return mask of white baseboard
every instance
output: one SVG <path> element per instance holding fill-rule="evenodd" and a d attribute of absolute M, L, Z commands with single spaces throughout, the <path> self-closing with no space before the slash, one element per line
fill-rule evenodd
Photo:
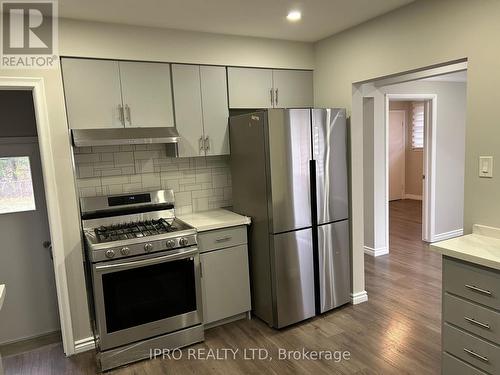
<path fill-rule="evenodd" d="M 463 234 L 463 229 L 458 229 L 456 230 L 455 230 L 443 233 L 437 234 L 431 237 L 431 243 L 441 241 L 452 238 L 462 236 Z"/>
<path fill-rule="evenodd" d="M 358 304 L 368 301 L 368 296 L 366 291 L 361 291 L 363 292 L 353 293 L 350 294 L 351 299 L 351 303 L 355 305 Z"/>
<path fill-rule="evenodd" d="M 95 337 L 91 336 L 84 339 L 78 340 L 74 342 L 74 345 L 75 349 L 74 354 L 78 354 L 95 348 L 95 343 L 94 338 Z"/>
<path fill-rule="evenodd" d="M 404 199 L 419 200 L 421 201 L 422 200 L 422 196 L 421 195 L 409 194 L 404 194 Z"/>
<path fill-rule="evenodd" d="M 383 247 L 375 249 L 367 246 L 364 246 L 364 253 L 368 255 L 376 257 L 384 255 L 389 254 L 389 250 L 387 247 Z"/>

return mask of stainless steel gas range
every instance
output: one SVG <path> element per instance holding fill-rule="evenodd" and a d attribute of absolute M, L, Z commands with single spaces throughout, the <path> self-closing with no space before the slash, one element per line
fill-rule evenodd
<path fill-rule="evenodd" d="M 88 286 L 93 291 L 89 295 L 99 366 L 104 370 L 149 357 L 152 349 L 174 349 L 204 340 L 202 313 L 199 252 L 197 246 L 196 230 L 174 217 L 174 195 L 170 189 L 153 192 L 85 198 L 81 199 L 82 220 L 85 242 Z"/>

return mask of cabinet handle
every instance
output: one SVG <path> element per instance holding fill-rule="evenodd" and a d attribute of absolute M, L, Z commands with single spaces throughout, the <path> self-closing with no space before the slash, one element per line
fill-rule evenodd
<path fill-rule="evenodd" d="M 127 121 L 129 122 L 129 125 L 131 125 L 131 114 L 130 107 L 126 104 L 125 106 L 126 120 Z"/>
<path fill-rule="evenodd" d="M 486 329 L 490 329 L 490 325 L 485 323 L 480 322 L 472 318 L 465 316 L 464 315 L 464 319 L 469 322 L 469 323 L 474 324 L 481 327 Z"/>
<path fill-rule="evenodd" d="M 272 88 L 270 90 L 270 95 L 271 107 L 275 106 L 274 105 L 274 92 Z"/>
<path fill-rule="evenodd" d="M 472 350 L 465 348 L 463 348 L 464 351 L 472 356 L 485 362 L 489 362 L 489 360 L 488 358 L 477 353 Z"/>
<path fill-rule="evenodd" d="M 206 136 L 204 142 L 204 148 L 206 151 L 210 150 L 210 145 L 209 138 L 210 137 Z"/>
<path fill-rule="evenodd" d="M 224 237 L 220 237 L 215 239 L 215 242 L 223 242 L 228 241 L 232 239 L 232 236 L 226 236 Z"/>
<path fill-rule="evenodd" d="M 278 106 L 278 89 L 276 89 L 275 92 L 275 105 Z"/>
<path fill-rule="evenodd" d="M 125 125 L 124 110 L 122 105 L 120 105 L 122 104 L 118 105 L 119 112 L 119 116 L 120 122 L 123 124 L 121 125 Z"/>
<path fill-rule="evenodd" d="M 203 151 L 204 149 L 203 137 L 201 136 L 199 139 L 199 151 Z"/>
<path fill-rule="evenodd" d="M 203 264 L 200 260 L 200 264 L 199 262 L 200 266 L 199 268 L 200 270 L 200 278 L 203 278 Z"/>
<path fill-rule="evenodd" d="M 491 291 L 485 289 L 479 288 L 473 285 L 465 284 L 465 287 L 474 291 L 477 292 L 490 296 L 492 295 Z"/>

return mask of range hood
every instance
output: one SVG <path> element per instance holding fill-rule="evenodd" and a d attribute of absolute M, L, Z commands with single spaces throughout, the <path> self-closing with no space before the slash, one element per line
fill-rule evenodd
<path fill-rule="evenodd" d="M 97 146 L 120 145 L 151 144 L 155 143 L 166 144 L 171 144 L 176 146 L 180 138 L 178 131 L 175 127 L 151 127 L 147 128 L 128 128 L 84 129 L 72 129 L 72 139 L 74 146 L 79 147 Z"/>

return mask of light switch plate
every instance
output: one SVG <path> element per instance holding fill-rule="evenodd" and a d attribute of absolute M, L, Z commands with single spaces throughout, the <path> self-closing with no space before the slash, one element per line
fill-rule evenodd
<path fill-rule="evenodd" d="M 492 178 L 493 176 L 493 157 L 491 156 L 480 156 L 479 161 L 479 177 L 486 178 Z"/>

